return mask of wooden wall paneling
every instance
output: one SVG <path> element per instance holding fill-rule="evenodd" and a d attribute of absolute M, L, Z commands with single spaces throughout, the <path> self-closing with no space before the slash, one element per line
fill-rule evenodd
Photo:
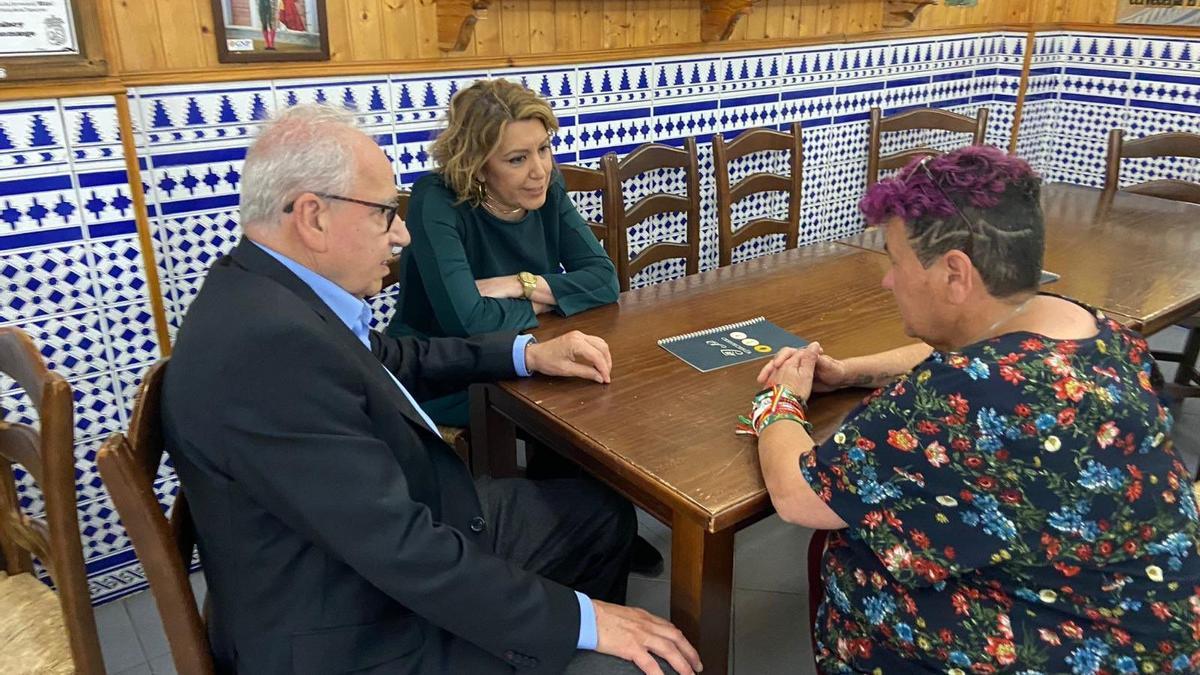
<path fill-rule="evenodd" d="M 627 7 L 629 26 L 629 41 L 631 45 L 643 46 L 651 44 L 651 40 L 653 28 L 653 18 L 651 14 L 649 0 L 628 0 Z"/>
<path fill-rule="evenodd" d="M 687 17 L 683 26 L 683 41 L 689 43 L 696 43 L 701 41 L 701 36 L 700 31 L 703 14 L 703 9 L 700 3 L 693 0 L 687 0 L 685 3 Z"/>
<path fill-rule="evenodd" d="M 404 58 L 408 54 L 414 54 L 418 51 L 419 37 L 419 27 L 417 21 L 416 0 L 383 0 L 382 31 L 384 58 L 391 60 Z"/>
<path fill-rule="evenodd" d="M 794 38 L 799 36 L 801 16 L 800 11 L 800 4 L 791 0 L 783 0 L 782 36 L 786 38 Z"/>
<path fill-rule="evenodd" d="M 436 10 L 436 0 L 407 0 L 416 15 L 416 30 L 417 34 L 416 53 L 417 58 L 436 58 L 442 55 L 438 42 Z M 406 53 L 412 53 L 411 47 L 402 45 Z"/>
<path fill-rule="evenodd" d="M 146 2 L 145 5 L 157 5 L 157 13 L 159 24 L 159 32 L 156 36 L 163 43 L 164 67 L 173 70 L 199 67 L 210 67 L 217 64 L 214 40 L 210 25 L 207 33 L 201 29 L 202 23 L 199 16 L 199 3 L 189 0 L 157 0 L 157 2 Z M 207 14 L 211 18 L 211 7 Z M 162 40 L 169 37 L 169 41 Z"/>
<path fill-rule="evenodd" d="M 1059 16 L 1054 19 L 1058 21 L 1096 23 L 1115 23 L 1118 5 L 1118 0 L 1064 0 L 1063 7 Z"/>
<path fill-rule="evenodd" d="M 529 25 L 529 0 L 502 0 L 498 3 L 501 9 L 500 28 L 502 39 L 502 54 L 507 55 L 522 55 L 530 53 Z"/>
<path fill-rule="evenodd" d="M 628 19 L 628 9 L 626 0 L 603 0 L 601 5 L 603 15 L 604 49 L 623 49 L 631 46 L 627 29 Z"/>
<path fill-rule="evenodd" d="M 554 0 L 528 0 L 528 21 L 530 36 L 530 53 L 554 53 L 556 49 L 556 38 L 557 26 L 554 9 Z"/>
<path fill-rule="evenodd" d="M 111 3 L 114 26 L 118 29 L 119 40 L 116 49 L 127 72 L 132 71 L 137 72 L 166 70 L 165 59 L 162 46 L 163 34 L 158 20 L 157 3 L 143 0 L 115 0 Z"/>
<path fill-rule="evenodd" d="M 797 32 L 797 37 L 806 36 L 814 34 L 819 12 L 818 3 L 811 1 L 799 1 L 799 24 Z"/>
<path fill-rule="evenodd" d="M 786 22 L 787 0 L 765 0 L 751 7 L 751 13 L 762 13 L 766 15 L 766 25 L 765 36 L 769 38 L 782 38 L 788 36 L 788 28 Z"/>
<path fill-rule="evenodd" d="M 651 32 L 651 45 L 669 44 L 672 40 L 671 27 L 671 5 L 673 0 L 650 0 L 650 12 L 653 19 L 653 28 Z"/>
<path fill-rule="evenodd" d="M 738 22 L 747 24 L 746 39 L 752 40 L 766 38 L 770 29 L 768 27 L 768 21 L 769 7 L 772 0 L 763 0 L 752 6 L 748 15 L 745 16 Z M 779 3 L 782 0 L 774 0 Z"/>
<path fill-rule="evenodd" d="M 837 0 L 813 0 L 817 10 L 813 27 L 813 32 L 809 35 L 825 35 L 834 36 L 835 15 Z"/>
<path fill-rule="evenodd" d="M 686 27 L 689 16 L 689 6 L 693 0 L 669 0 L 670 8 L 669 42 L 678 43 L 686 41 Z"/>
<path fill-rule="evenodd" d="M 502 2 L 492 2 L 488 9 L 480 15 L 474 26 L 471 54 L 483 57 L 498 57 L 503 55 L 502 25 L 504 20 Z"/>
<path fill-rule="evenodd" d="M 384 42 L 384 20 L 382 14 L 382 0 L 344 0 L 346 12 L 347 28 L 351 37 L 351 54 L 354 61 L 373 61 L 388 58 Z"/>
<path fill-rule="evenodd" d="M 580 43 L 576 49 L 591 50 L 599 50 L 603 48 L 605 38 L 603 28 L 603 4 L 594 0 L 581 0 L 579 4 L 580 34 Z"/>
<path fill-rule="evenodd" d="M 327 26 L 329 33 L 328 39 L 330 51 L 330 62 L 351 62 L 355 61 L 352 39 L 352 33 L 349 28 L 348 14 L 350 10 L 346 0 L 327 0 L 326 10 Z"/>
<path fill-rule="evenodd" d="M 555 40 L 555 48 L 557 52 L 573 51 L 579 49 L 582 41 L 582 27 L 580 11 L 580 0 L 553 0 L 554 17 L 556 25 Z"/>

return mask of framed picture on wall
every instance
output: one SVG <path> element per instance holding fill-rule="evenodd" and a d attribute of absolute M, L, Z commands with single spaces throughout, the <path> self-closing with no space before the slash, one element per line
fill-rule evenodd
<path fill-rule="evenodd" d="M 95 0 L 0 0 L 0 81 L 47 79 L 61 77 L 102 76 L 107 74 L 107 64 L 104 58 Z"/>
<path fill-rule="evenodd" d="M 226 63 L 289 61 L 320 61 L 329 59 L 325 0 L 211 0 L 213 11 L 219 62 Z"/>

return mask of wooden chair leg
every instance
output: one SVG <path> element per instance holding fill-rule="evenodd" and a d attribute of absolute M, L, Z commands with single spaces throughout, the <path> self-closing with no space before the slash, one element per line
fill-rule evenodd
<path fill-rule="evenodd" d="M 1186 386 L 1197 383 L 1197 373 L 1196 369 L 1197 359 L 1200 354 L 1200 329 L 1193 328 L 1189 330 L 1174 381 L 1176 384 Z"/>

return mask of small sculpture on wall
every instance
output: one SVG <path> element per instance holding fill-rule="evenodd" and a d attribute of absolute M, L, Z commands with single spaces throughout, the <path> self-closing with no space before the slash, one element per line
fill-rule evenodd
<path fill-rule="evenodd" d="M 905 27 L 912 24 L 921 10 L 927 6 L 937 4 L 937 0 L 885 0 L 884 9 L 883 25 L 887 28 Z"/>

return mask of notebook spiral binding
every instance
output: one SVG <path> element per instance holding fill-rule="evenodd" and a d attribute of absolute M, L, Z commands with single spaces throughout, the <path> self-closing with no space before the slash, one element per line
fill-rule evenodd
<path fill-rule="evenodd" d="M 662 345 L 689 339 L 696 337 L 725 332 L 748 326 L 765 320 L 765 316 L 759 316 L 748 320 L 724 325 L 700 331 L 664 338 L 657 341 L 657 345 Z"/>

